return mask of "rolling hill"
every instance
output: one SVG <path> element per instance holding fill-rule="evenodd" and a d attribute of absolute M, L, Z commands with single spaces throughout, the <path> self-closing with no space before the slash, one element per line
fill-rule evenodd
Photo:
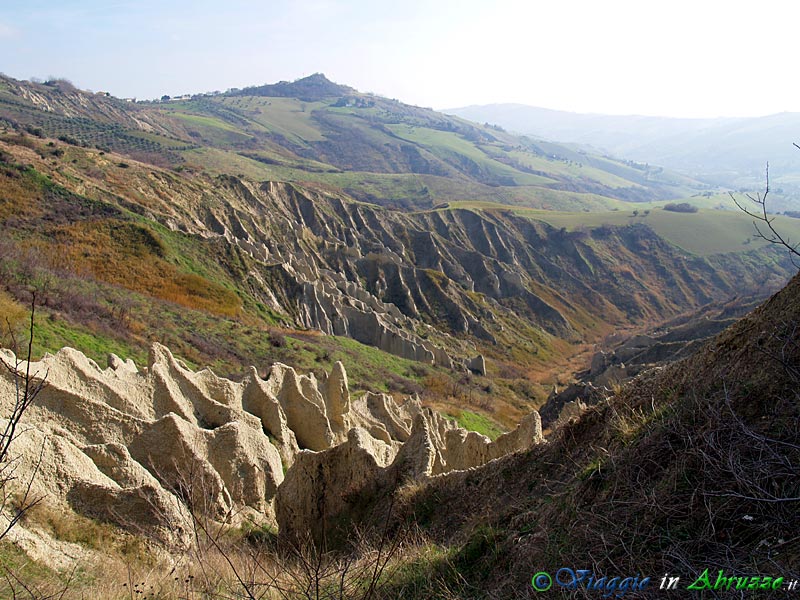
<path fill-rule="evenodd" d="M 578 355 L 613 329 L 643 328 L 741 292 L 763 294 L 778 288 L 793 271 L 788 259 L 753 237 L 750 220 L 736 211 L 721 211 L 723 199 L 708 192 L 690 200 L 703 209 L 690 215 L 662 210 L 666 201 L 696 184 L 653 167 L 621 162 L 531 140 L 388 99 L 362 94 L 317 75 L 302 80 L 159 102 L 131 102 L 78 90 L 63 80 L 39 84 L 0 79 L 0 162 L 3 172 L 0 220 L 4 233 L 1 280 L 10 303 L 27 302 L 30 289 L 43 289 L 37 352 L 73 345 L 100 361 L 108 351 L 143 361 L 151 341 L 167 344 L 193 367 L 208 364 L 228 374 L 269 358 L 307 369 L 323 369 L 344 358 L 358 389 L 423 393 L 461 419 L 480 412 L 506 428 L 547 397 L 549 386 L 583 367 Z M 777 222 L 793 239 L 800 235 L 800 220 L 786 218 Z M 479 355 L 477 378 L 460 374 Z M 427 190 L 416 196 L 408 183 Z"/>
<path fill-rule="evenodd" d="M 782 249 L 754 238 L 751 222 L 712 188 L 656 167 L 533 140 L 347 88 L 319 76 L 209 95 L 141 103 L 80 91 L 62 80 L 39 84 L 0 79 L 0 313 L 3 374 L 3 402 L 8 414 L 30 382 L 18 362 L 32 333 L 33 384 L 53 376 L 32 410 L 19 478 L 59 492 L 24 515 L 15 544 L 0 543 L 0 562 L 19 577 L 0 581 L 0 594 L 188 597 L 299 593 L 366 598 L 528 598 L 533 573 L 566 565 L 622 574 L 676 572 L 697 578 L 702 561 L 731 570 L 796 576 L 797 477 L 797 267 Z M 673 330 L 664 341 L 694 342 L 668 367 L 656 350 L 635 365 L 636 379 L 609 391 L 579 418 L 545 432 L 536 408 L 586 366 L 598 345 L 661 325 Z M 742 313 L 707 308 L 751 303 L 785 286 L 789 285 L 751 315 L 704 343 Z M 25 500 L 7 490 L 0 513 L 12 520 Z M 353 552 L 329 553 L 299 544 L 305 531 L 325 550 L 355 542 Z M 774 223 L 793 240 L 800 236 L 800 220 L 782 216 Z M 697 212 L 670 212 L 665 204 L 688 195 Z M 360 539 L 336 539 L 356 523 Z"/>
<path fill-rule="evenodd" d="M 641 201 L 686 196 L 709 187 L 694 180 L 631 161 L 620 161 L 575 150 L 560 144 L 539 142 L 422 108 L 356 91 L 329 81 L 319 73 L 298 81 L 154 102 L 128 102 L 101 94 L 93 94 L 77 90 L 67 82 L 55 80 L 41 85 L 0 77 L 0 121 L 64 141 L 121 153 L 158 166 L 244 175 L 251 179 L 295 182 L 339 188 L 360 200 L 404 208 L 427 208 L 447 200 L 489 200 L 533 207 L 611 209 L 621 200 Z"/>
<path fill-rule="evenodd" d="M 514 132 L 578 145 L 617 157 L 660 165 L 706 182 L 735 190 L 764 188 L 765 164 L 770 165 L 775 210 L 796 210 L 799 206 L 796 200 L 800 179 L 800 152 L 791 144 L 800 138 L 800 114 L 786 113 L 754 118 L 685 119 L 637 116 L 618 116 L 570 113 L 515 104 L 497 104 L 450 109 L 443 112 L 475 121 L 496 124 Z"/>

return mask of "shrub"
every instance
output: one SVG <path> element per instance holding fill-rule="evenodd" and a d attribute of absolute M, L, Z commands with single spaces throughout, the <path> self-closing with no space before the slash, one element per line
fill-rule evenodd
<path fill-rule="evenodd" d="M 698 212 L 698 208 L 688 203 L 670 203 L 666 204 L 663 208 L 664 210 L 673 212 L 690 213 L 694 213 Z"/>
<path fill-rule="evenodd" d="M 285 336 L 282 332 L 275 330 L 269 332 L 269 340 L 271 345 L 276 348 L 281 348 L 286 347 L 286 341 Z"/>
<path fill-rule="evenodd" d="M 60 135 L 57 139 L 63 142 L 75 146 L 80 146 L 84 143 L 82 141 L 68 135 Z"/>
<path fill-rule="evenodd" d="M 0 336 L 0 341 L 4 347 L 10 345 L 11 340 L 6 337 L 13 332 L 16 336 L 20 334 L 20 327 L 23 325 L 26 314 L 25 308 L 21 305 L 3 289 L 0 289 L 0 326 L 2 326 L 2 336 Z"/>

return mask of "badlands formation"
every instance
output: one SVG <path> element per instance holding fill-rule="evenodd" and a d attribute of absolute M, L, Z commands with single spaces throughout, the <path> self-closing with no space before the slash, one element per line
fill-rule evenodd
<path fill-rule="evenodd" d="M 344 367 L 340 362 L 321 381 L 276 362 L 263 380 L 253 366 L 238 382 L 219 377 L 209 369 L 193 372 L 161 345 L 153 344 L 146 369 L 110 354 L 106 370 L 74 349 L 66 348 L 31 365 L 30 372 L 48 383 L 24 416 L 24 430 L 11 448 L 18 460 L 19 481 L 27 481 L 34 472 L 32 493 L 52 505 L 110 522 L 173 547 L 190 543 L 192 512 L 219 521 L 278 525 L 281 536 L 323 538 L 329 523 L 345 523 L 378 489 L 389 492 L 405 482 L 433 477 L 450 471 L 468 469 L 543 441 L 539 415 L 533 412 L 514 430 L 493 441 L 478 433 L 465 430 L 409 397 L 400 405 L 389 395 L 369 393 L 352 400 Z M 15 379 L 6 368 L 0 369 L 0 411 L 8 416 L 15 398 Z M 9 350 L 0 350 L 0 360 L 13 368 L 18 360 Z"/>

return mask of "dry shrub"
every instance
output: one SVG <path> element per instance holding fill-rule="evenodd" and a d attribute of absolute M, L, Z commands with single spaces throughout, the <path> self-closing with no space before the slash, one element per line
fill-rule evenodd
<path fill-rule="evenodd" d="M 11 297 L 5 290 L 0 289 L 0 332 L 2 332 L 2 337 L 0 337 L 0 346 L 7 347 L 12 342 L 9 338 L 12 332 L 18 334 L 24 326 L 27 313 L 25 308 Z"/>
<path fill-rule="evenodd" d="M 99 280 L 192 308 L 224 316 L 236 316 L 241 310 L 241 300 L 235 293 L 214 282 L 195 274 L 182 272 L 165 258 L 167 251 L 160 239 L 147 227 L 113 219 L 86 221 L 58 227 L 54 232 L 55 245 L 48 248 L 53 260 L 65 264 L 81 264 L 91 275 Z"/>
<path fill-rule="evenodd" d="M 800 524 L 800 430 L 796 427 L 800 414 L 800 327 L 794 322 L 761 323 L 767 332 L 754 355 L 733 345 L 724 351 L 746 357 L 751 363 L 716 380 L 690 368 L 683 375 L 679 364 L 655 379 L 655 386 L 624 387 L 618 396 L 561 435 L 590 436 L 594 452 L 582 460 L 589 462 L 574 485 L 560 493 L 558 505 L 538 516 L 557 526 L 548 526 L 549 551 L 565 564 L 585 562 L 599 571 L 676 572 L 697 576 L 706 566 L 732 573 L 756 573 L 800 577 L 800 543 L 792 533 Z M 601 435 L 579 431 L 593 426 L 604 428 Z M 566 547 L 562 536 L 568 522 L 572 522 Z M 753 385 L 757 379 L 771 384 Z M 730 333 L 729 340 L 741 340 Z"/>

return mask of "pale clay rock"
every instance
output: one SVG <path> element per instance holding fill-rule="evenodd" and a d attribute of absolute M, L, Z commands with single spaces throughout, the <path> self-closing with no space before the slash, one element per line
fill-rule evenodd
<path fill-rule="evenodd" d="M 311 540 L 318 544 L 325 544 L 346 534 L 351 522 L 359 519 L 380 496 L 388 494 L 407 481 L 421 480 L 449 471 L 473 468 L 508 453 L 524 450 L 544 441 L 539 414 L 534 412 L 524 419 L 515 430 L 501 436 L 494 442 L 481 434 L 465 431 L 431 410 L 421 408 L 416 402 L 407 402 L 411 406 L 393 407 L 400 416 L 413 415 L 413 424 L 410 433 L 389 465 L 381 447 L 375 448 L 374 437 L 361 428 L 352 429 L 345 443 L 323 452 L 303 453 L 288 472 L 276 498 L 276 512 L 280 534 L 293 542 Z M 382 403 L 368 403 L 382 408 Z"/>
<path fill-rule="evenodd" d="M 46 378 L 47 385 L 25 415 L 26 428 L 13 447 L 20 461 L 20 474 L 31 473 L 42 456 L 31 490 L 45 497 L 47 503 L 111 522 L 174 547 L 190 544 L 191 510 L 218 520 L 278 523 L 287 535 L 302 535 L 311 523 L 311 536 L 318 540 L 330 526 L 326 519 L 338 516 L 346 521 L 373 494 L 393 489 L 403 481 L 423 479 L 456 469 L 468 469 L 542 441 L 539 414 L 533 413 L 515 430 L 493 442 L 475 432 L 467 432 L 411 397 L 400 406 L 390 395 L 369 393 L 352 400 L 344 366 L 339 362 L 320 381 L 280 363 L 273 364 L 265 380 L 252 367 L 239 383 L 216 376 L 209 368 L 194 373 L 164 347 L 154 343 L 147 367 L 139 369 L 131 362 L 110 354 L 106 370 L 70 347 L 30 365 L 35 378 Z M 15 396 L 14 380 L 7 369 L 0 369 L 0 411 L 8 415 Z M 0 360 L 13 366 L 16 360 L 11 352 L 0 349 Z"/>
<path fill-rule="evenodd" d="M 568 402 L 564 404 L 554 425 L 554 427 L 558 427 L 568 422 L 573 419 L 580 417 L 582 413 L 586 410 L 587 406 L 581 399 L 576 399 L 578 400 Z"/>

